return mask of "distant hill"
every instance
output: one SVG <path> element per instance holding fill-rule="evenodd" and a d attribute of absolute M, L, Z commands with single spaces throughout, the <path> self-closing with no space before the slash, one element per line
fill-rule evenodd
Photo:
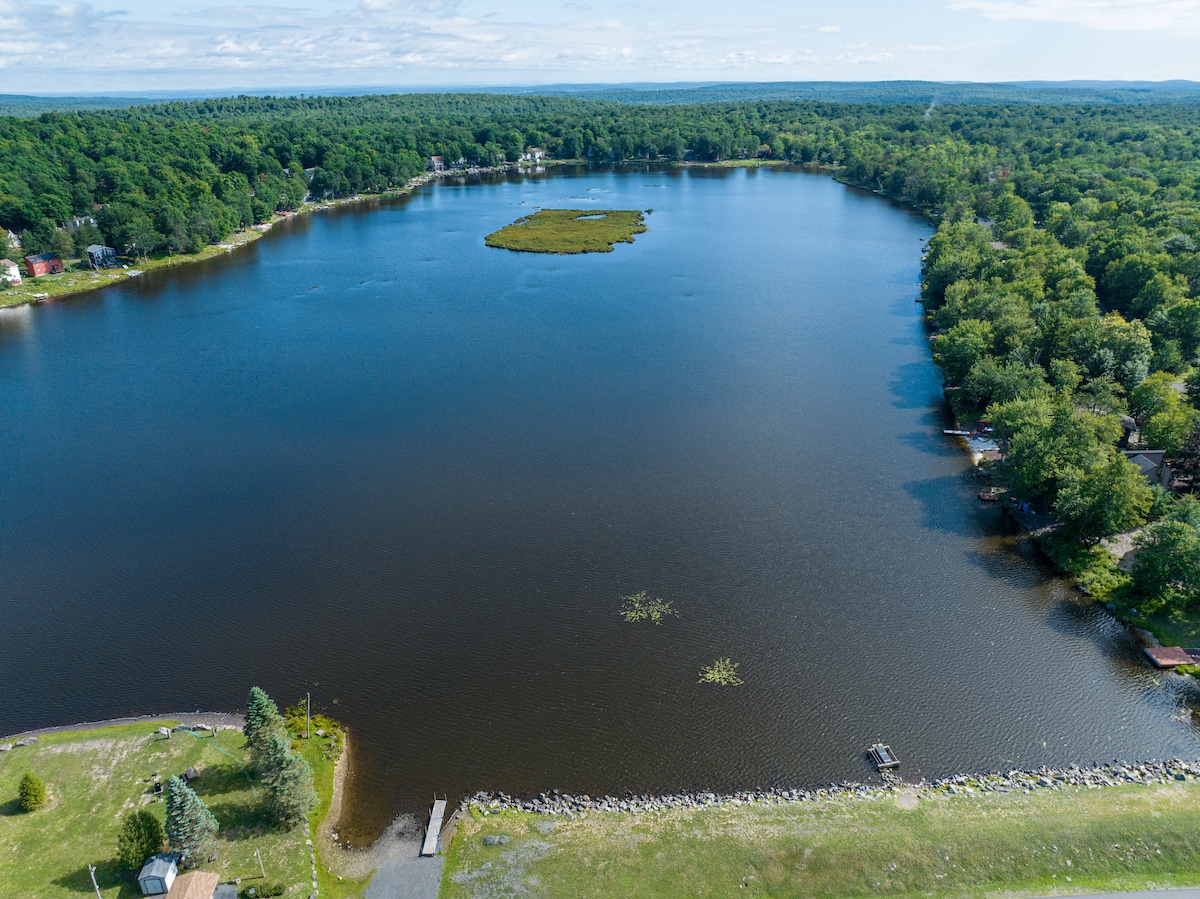
<path fill-rule="evenodd" d="M 0 116 L 33 117 L 44 113 L 80 110 L 121 108 L 151 103 L 157 101 L 143 97 L 111 97 L 107 96 L 63 97 L 52 97 L 0 94 Z"/>
<path fill-rule="evenodd" d="M 1048 104 L 1055 105 L 1112 104 L 1142 104 L 1170 102 L 1200 102 L 1200 82 L 1179 81 L 1159 82 L 1101 82 L 1087 81 L 1051 82 L 971 83 L 916 81 L 881 81 L 877 82 L 751 82 L 603 85 L 555 85 L 508 89 L 494 88 L 491 92 L 508 92 L 543 95 L 561 95 L 581 98 L 645 104 L 666 104 L 779 100 L 893 104 L 935 103 L 944 104 Z"/>
<path fill-rule="evenodd" d="M 523 96 L 558 96 L 626 103 L 671 105 L 716 102 L 745 102 L 777 100 L 880 104 L 1127 105 L 1142 105 L 1175 102 L 1200 102 L 1200 82 L 1176 80 L 1161 82 L 1129 81 L 1037 81 L 994 83 L 910 81 L 844 82 L 702 82 L 599 84 L 557 84 L 530 86 L 365 86 L 326 88 L 303 87 L 201 91 L 152 91 L 140 96 L 37 96 L 0 94 L 0 116 L 32 117 L 48 112 L 132 107 L 176 100 L 193 100 L 237 96 L 343 96 L 424 93 L 503 94 Z"/>

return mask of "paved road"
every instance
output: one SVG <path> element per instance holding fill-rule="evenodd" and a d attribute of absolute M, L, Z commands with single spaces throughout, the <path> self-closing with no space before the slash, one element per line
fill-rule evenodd
<path fill-rule="evenodd" d="M 1181 888 L 1177 889 L 1097 894 L 1092 893 L 1084 894 L 1073 894 L 1087 897 L 1087 899 L 1200 899 L 1200 888 Z M 1042 897 L 1042 899 L 1061 899 L 1061 897 Z"/>
<path fill-rule="evenodd" d="M 444 861 L 444 857 L 440 855 L 430 858 L 419 858 L 421 840 L 405 841 L 403 850 L 390 860 L 380 865 L 363 895 L 363 899 L 436 899 L 439 891 Z M 1199 892 L 1196 899 L 1200 899 Z"/>

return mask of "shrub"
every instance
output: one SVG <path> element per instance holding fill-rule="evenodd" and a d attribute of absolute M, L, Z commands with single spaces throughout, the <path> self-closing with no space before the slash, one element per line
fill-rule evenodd
<path fill-rule="evenodd" d="M 243 889 L 239 895 L 244 899 L 259 899 L 259 897 L 266 897 L 269 899 L 283 895 L 286 889 L 282 883 L 269 881 L 259 884 L 254 884 Z"/>
<path fill-rule="evenodd" d="M 19 786 L 19 798 L 21 806 L 27 812 L 37 809 L 45 803 L 47 796 L 46 784 L 39 778 L 31 773 L 26 773 L 21 780 Z"/>
<path fill-rule="evenodd" d="M 152 813 L 145 809 L 130 812 L 125 816 L 117 842 L 118 860 L 123 867 L 129 870 L 137 870 L 151 856 L 159 853 L 165 841 L 165 833 L 162 825 Z"/>

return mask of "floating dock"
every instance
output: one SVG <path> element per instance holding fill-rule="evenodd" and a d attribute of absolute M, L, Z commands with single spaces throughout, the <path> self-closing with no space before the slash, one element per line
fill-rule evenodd
<path fill-rule="evenodd" d="M 900 768 L 900 762 L 889 746 L 881 743 L 877 743 L 868 748 L 868 754 L 876 766 L 879 771 Z"/>
<path fill-rule="evenodd" d="M 435 800 L 434 800 L 425 837 L 420 853 L 421 857 L 431 857 L 437 854 L 440 834 L 447 804 L 446 800 Z"/>

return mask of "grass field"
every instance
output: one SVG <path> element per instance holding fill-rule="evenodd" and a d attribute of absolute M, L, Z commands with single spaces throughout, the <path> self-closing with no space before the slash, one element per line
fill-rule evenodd
<path fill-rule="evenodd" d="M 201 772 L 193 786 L 221 823 L 219 860 L 200 869 L 218 872 L 223 882 L 240 876 L 248 886 L 261 881 L 254 851 L 259 850 L 269 880 L 288 885 L 287 896 L 308 896 L 312 889 L 310 856 L 303 828 L 281 833 L 264 822 L 256 790 L 244 769 L 243 734 L 231 730 L 219 731 L 216 737 L 180 730 L 169 739 L 155 733 L 157 726 L 171 726 L 174 721 L 148 721 L 88 731 L 77 731 L 41 736 L 36 744 L 0 754 L 0 897 L 77 897 L 92 894 L 87 864 L 97 865 L 96 875 L 104 899 L 124 899 L 141 895 L 132 877 L 116 868 L 116 840 L 124 813 L 144 805 L 162 820 L 166 807 L 151 794 L 153 772 L 165 780 L 191 766 Z M 335 761 L 326 738 L 298 742 L 314 769 L 322 803 L 311 820 L 313 827 L 328 807 Z M 29 770 L 47 782 L 49 797 L 44 808 L 24 813 L 16 799 L 18 781 Z M 319 867 L 320 896 L 347 897 L 361 894 L 362 884 L 342 883 Z"/>
<path fill-rule="evenodd" d="M 829 800 L 797 804 L 729 806 L 639 814 L 595 813 L 572 819 L 511 812 L 466 816 L 450 849 L 440 899 L 526 895 L 579 898 L 623 896 L 656 897 L 706 896 L 793 897 L 1039 895 L 1200 884 L 1200 846 L 1195 827 L 1200 817 L 1200 784 L 1191 781 L 1167 786 L 1128 786 L 953 796 L 907 791 L 881 795 L 873 800 Z M 508 835 L 508 845 L 483 846 L 484 835 Z"/>
<path fill-rule="evenodd" d="M 615 243 L 632 243 L 634 235 L 647 231 L 641 211 L 616 210 L 542 209 L 486 236 L 485 241 L 488 246 L 516 251 L 558 254 L 574 254 L 612 251 Z"/>

